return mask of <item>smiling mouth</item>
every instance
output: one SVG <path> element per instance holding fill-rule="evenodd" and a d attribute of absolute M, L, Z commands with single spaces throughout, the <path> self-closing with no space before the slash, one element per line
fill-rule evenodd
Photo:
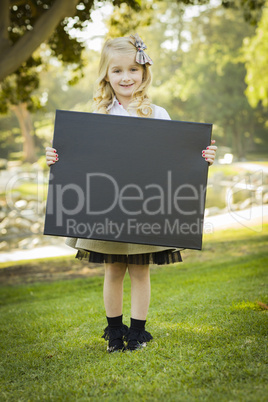
<path fill-rule="evenodd" d="M 132 86 L 133 85 L 135 84 L 124 85 L 122 84 L 119 86 L 123 87 L 128 88 Z"/>

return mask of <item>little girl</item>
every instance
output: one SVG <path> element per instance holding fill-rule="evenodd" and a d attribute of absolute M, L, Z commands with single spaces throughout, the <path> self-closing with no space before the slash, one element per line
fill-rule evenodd
<path fill-rule="evenodd" d="M 89 239 L 67 238 L 65 243 L 78 250 L 76 257 L 80 259 L 86 258 L 90 262 L 105 263 L 105 271 L 103 295 L 108 325 L 105 329 L 102 337 L 108 341 L 107 351 L 112 352 L 122 350 L 134 350 L 142 348 L 154 337 L 144 329 L 150 300 L 150 277 L 149 264 L 168 264 L 182 261 L 179 249 L 163 247 L 103 241 Z M 151 104 L 147 93 L 151 80 L 150 66 L 153 60 L 143 51 L 147 48 L 138 35 L 128 37 L 122 37 L 106 41 L 102 51 L 99 69 L 99 77 L 97 81 L 97 90 L 94 100 L 95 112 L 105 114 L 149 118 L 170 119 L 166 110 L 161 107 Z M 123 281 L 128 268 L 131 281 L 131 319 L 129 328 L 122 323 L 123 289 Z M 210 144 L 202 153 L 202 157 L 211 165 L 214 161 L 217 147 Z M 47 166 L 49 166 L 59 160 L 56 149 L 47 146 L 46 151 Z"/>

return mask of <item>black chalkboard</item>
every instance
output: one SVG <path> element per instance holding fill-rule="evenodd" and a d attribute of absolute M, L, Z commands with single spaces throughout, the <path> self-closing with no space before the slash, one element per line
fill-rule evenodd
<path fill-rule="evenodd" d="M 53 146 L 59 154 L 59 161 L 50 167 L 50 172 L 44 234 L 59 236 L 85 238 L 132 243 L 195 249 L 201 249 L 208 166 L 202 155 L 202 150 L 210 145 L 212 124 L 108 115 L 57 110 L 56 114 Z"/>

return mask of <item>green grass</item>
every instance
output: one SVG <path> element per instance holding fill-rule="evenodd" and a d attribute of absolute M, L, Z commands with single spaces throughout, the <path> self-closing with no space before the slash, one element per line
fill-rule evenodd
<path fill-rule="evenodd" d="M 216 174 L 222 174 L 223 177 L 227 177 L 234 176 L 238 175 L 247 171 L 246 167 L 246 163 L 254 164 L 259 165 L 268 166 L 268 161 L 252 161 L 248 160 L 247 162 L 243 162 L 245 163 L 244 167 L 236 165 L 237 164 L 224 165 L 214 164 L 208 171 L 208 177 L 211 178 Z"/>
<path fill-rule="evenodd" d="M 203 252 L 184 251 L 184 263 L 165 267 L 152 268 L 152 298 L 146 327 L 154 335 L 154 340 L 142 351 L 112 354 L 107 354 L 105 342 L 100 337 L 106 324 L 102 296 L 102 277 L 66 281 L 1 287 L 1 383 L 0 400 L 5 401 L 233 401 L 267 401 L 267 365 L 268 361 L 267 346 L 268 311 L 261 308 L 258 302 L 268 304 L 267 285 L 267 273 L 268 257 L 267 253 L 268 227 L 264 226 L 261 234 L 249 229 L 227 231 L 205 236 Z M 130 307 L 130 280 L 126 277 L 124 292 L 124 321 L 128 324 Z"/>
<path fill-rule="evenodd" d="M 230 176 L 234 176 L 239 174 L 245 170 L 241 167 L 236 166 L 231 164 L 229 165 L 218 165 L 214 164 L 212 168 L 209 168 L 208 172 L 208 176 L 209 178 L 215 176 L 213 175 L 221 173 L 224 177 Z"/>
<path fill-rule="evenodd" d="M 41 201 L 45 200 L 47 197 L 48 185 L 46 184 L 39 184 L 28 182 L 29 183 L 24 183 L 19 186 L 13 190 L 11 191 L 16 192 L 20 192 L 22 197 L 32 195 L 36 197 L 39 195 L 39 198 L 42 197 L 40 200 Z"/>

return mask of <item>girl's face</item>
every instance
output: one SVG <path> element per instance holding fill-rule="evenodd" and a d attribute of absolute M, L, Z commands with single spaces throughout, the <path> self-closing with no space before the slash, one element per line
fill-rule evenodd
<path fill-rule="evenodd" d="M 112 87 L 119 102 L 126 106 L 131 101 L 133 93 L 138 89 L 142 82 L 143 76 L 143 66 L 135 62 L 135 55 L 123 55 L 120 53 L 114 55 L 110 62 L 108 69 L 106 80 L 109 82 Z"/>

